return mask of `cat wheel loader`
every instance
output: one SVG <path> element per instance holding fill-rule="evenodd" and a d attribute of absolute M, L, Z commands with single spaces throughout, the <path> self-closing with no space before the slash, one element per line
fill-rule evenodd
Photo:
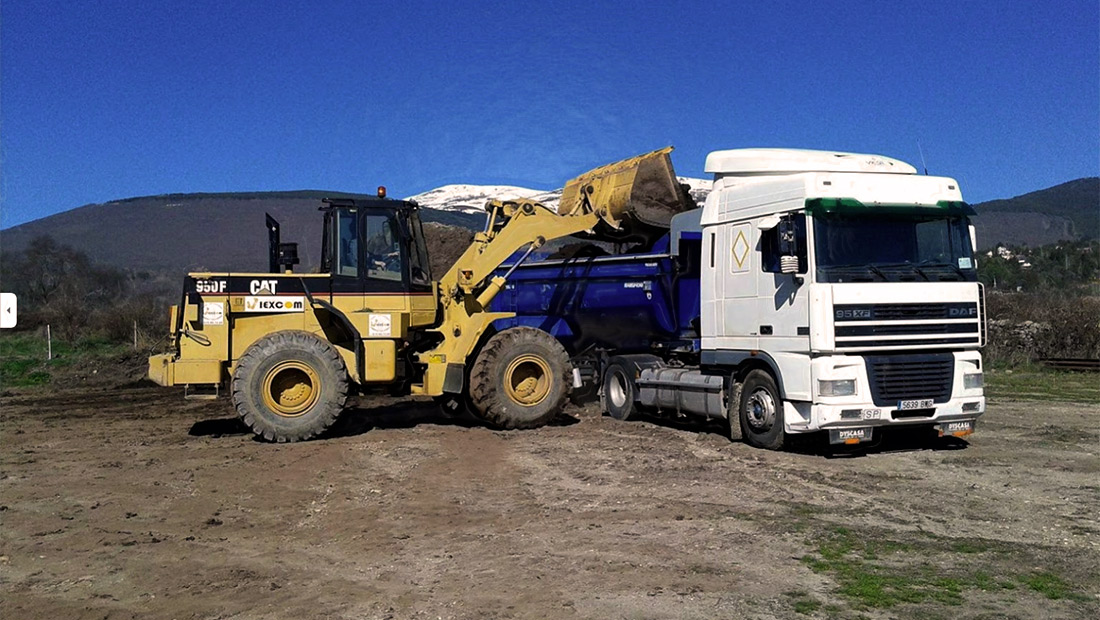
<path fill-rule="evenodd" d="M 676 183 L 667 148 L 596 169 L 567 183 L 558 213 L 532 201 L 489 201 L 485 228 L 441 279 L 433 282 L 417 204 L 379 197 L 373 199 L 326 199 L 321 209 L 324 220 L 319 274 L 294 272 L 298 260 L 296 244 L 281 243 L 278 223 L 268 216 L 269 273 L 191 273 L 186 277 L 180 303 L 171 310 L 171 351 L 149 359 L 149 377 L 160 386 L 183 386 L 188 397 L 217 397 L 226 386 L 239 416 L 256 434 L 269 441 L 286 442 L 315 438 L 335 422 L 351 395 L 381 388 L 408 394 L 434 396 L 447 408 L 464 408 L 495 427 L 519 429 L 543 425 L 559 413 L 572 387 L 573 373 L 564 347 L 546 332 L 525 326 L 494 330 L 494 321 L 514 317 L 512 313 L 486 311 L 491 301 L 505 286 L 511 272 L 547 240 L 585 232 L 622 236 L 682 209 L 683 189 Z M 507 271 L 496 271 L 514 254 L 526 249 Z"/>

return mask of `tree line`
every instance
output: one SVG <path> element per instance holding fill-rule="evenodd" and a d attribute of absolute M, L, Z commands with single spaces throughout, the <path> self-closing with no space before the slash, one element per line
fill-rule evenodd
<path fill-rule="evenodd" d="M 172 289 L 167 274 L 157 274 L 144 271 L 128 271 L 96 263 L 84 253 L 47 236 L 40 236 L 31 241 L 23 251 L 3 253 L 0 257 L 0 277 L 5 291 L 15 293 L 19 301 L 18 329 L 34 329 L 48 324 L 58 337 L 71 342 L 88 338 L 101 338 L 118 341 L 127 341 L 133 337 L 135 325 L 143 336 L 159 338 L 168 328 L 168 308 Z"/>
<path fill-rule="evenodd" d="M 991 290 L 1033 292 L 1056 291 L 1068 294 L 1097 294 L 1100 283 L 1100 240 L 1083 240 L 1048 245 L 1035 248 L 999 245 L 1009 251 L 1009 258 L 1002 258 L 995 249 L 992 256 L 978 255 L 978 271 L 980 280 Z M 1026 263 L 1020 262 L 1021 257 Z"/>

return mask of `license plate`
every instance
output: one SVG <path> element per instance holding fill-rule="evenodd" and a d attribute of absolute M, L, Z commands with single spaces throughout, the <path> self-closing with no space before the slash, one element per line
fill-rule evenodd
<path fill-rule="evenodd" d="M 833 429 L 829 430 L 830 444 L 854 444 L 871 441 L 873 428 L 869 427 L 857 428 Z"/>
<path fill-rule="evenodd" d="M 967 420 L 965 421 L 960 421 L 948 422 L 937 425 L 937 429 L 941 435 L 946 435 L 960 437 L 972 434 L 974 429 L 974 420 Z"/>
<path fill-rule="evenodd" d="M 934 405 L 933 399 L 915 399 L 913 400 L 902 400 L 898 402 L 897 410 L 912 410 L 930 408 Z"/>

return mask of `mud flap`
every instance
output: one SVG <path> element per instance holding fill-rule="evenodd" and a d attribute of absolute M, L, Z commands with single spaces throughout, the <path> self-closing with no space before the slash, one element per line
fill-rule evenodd
<path fill-rule="evenodd" d="M 443 388 L 442 389 L 444 393 L 449 393 L 458 394 L 462 393 L 464 386 L 464 364 L 448 363 L 444 378 Z"/>

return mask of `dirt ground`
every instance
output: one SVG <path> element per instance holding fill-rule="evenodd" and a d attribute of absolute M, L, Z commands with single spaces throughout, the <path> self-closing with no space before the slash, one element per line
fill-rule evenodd
<path fill-rule="evenodd" d="M 773 453 L 730 442 L 718 428 L 650 420 L 619 422 L 601 416 L 595 404 L 572 408 L 559 424 L 532 431 L 500 432 L 440 416 L 432 403 L 384 398 L 365 399 L 326 439 L 291 445 L 258 443 L 238 425 L 226 401 L 183 401 L 180 390 L 99 384 L 70 389 L 30 388 L 0 395 L 0 580 L 0 617 L 9 618 L 517 618 L 1096 617 L 1100 610 L 1100 413 L 1096 406 L 994 400 L 970 442 L 891 440 L 861 455 L 814 451 Z"/>

